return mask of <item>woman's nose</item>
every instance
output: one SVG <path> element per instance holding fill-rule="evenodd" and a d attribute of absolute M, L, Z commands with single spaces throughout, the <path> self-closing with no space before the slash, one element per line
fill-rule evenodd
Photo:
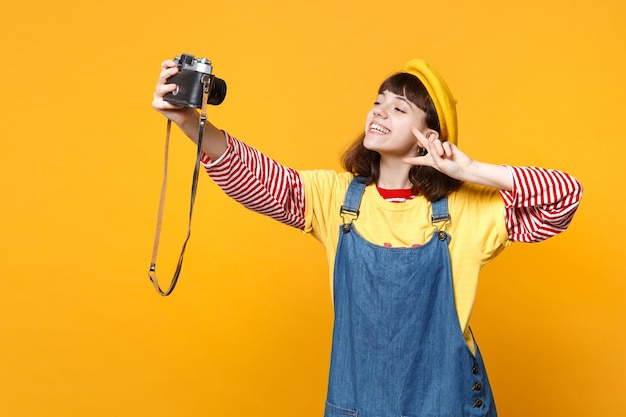
<path fill-rule="evenodd" d="M 378 106 L 373 109 L 373 115 L 381 118 L 385 118 L 387 113 L 385 111 L 382 106 Z"/>

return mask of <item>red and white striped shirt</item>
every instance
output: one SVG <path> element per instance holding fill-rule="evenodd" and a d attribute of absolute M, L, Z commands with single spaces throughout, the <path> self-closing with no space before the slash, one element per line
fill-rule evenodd
<path fill-rule="evenodd" d="M 287 225 L 301 229 L 305 228 L 305 198 L 302 180 L 297 171 L 282 165 L 250 146 L 225 133 L 228 147 L 225 153 L 217 161 L 212 161 L 204 154 L 202 160 L 208 174 L 225 193 L 249 209 L 271 217 Z M 505 205 L 505 221 L 510 240 L 522 242 L 538 242 L 553 236 L 565 230 L 574 216 L 582 195 L 582 186 L 575 178 L 561 171 L 532 167 L 509 167 L 514 183 L 512 191 L 499 190 Z"/>

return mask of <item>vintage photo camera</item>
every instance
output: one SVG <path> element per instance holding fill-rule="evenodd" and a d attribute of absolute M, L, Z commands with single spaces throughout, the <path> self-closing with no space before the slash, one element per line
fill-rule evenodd
<path fill-rule="evenodd" d="M 163 100 L 188 107 L 198 108 L 202 108 L 203 92 L 203 85 L 205 80 L 209 80 L 209 90 L 207 104 L 214 105 L 218 105 L 222 103 L 226 95 L 226 85 L 225 81 L 213 75 L 211 62 L 205 58 L 196 58 L 192 55 L 183 53 L 180 57 L 175 57 L 174 59 L 179 69 L 177 74 L 168 79 L 167 84 L 177 84 L 177 89 L 171 93 L 165 95 Z"/>

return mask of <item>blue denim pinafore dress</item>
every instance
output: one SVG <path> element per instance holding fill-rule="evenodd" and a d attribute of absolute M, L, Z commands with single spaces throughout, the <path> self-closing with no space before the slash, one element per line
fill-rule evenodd
<path fill-rule="evenodd" d="M 411 248 L 391 248 L 376 245 L 362 238 L 353 226 L 358 217 L 358 210 L 365 186 L 355 178 L 349 186 L 342 212 L 344 223 L 341 227 L 334 272 L 334 305 L 335 313 L 329 383 L 324 417 L 448 417 L 474 416 L 495 417 L 496 413 L 491 390 L 478 347 L 475 356 L 469 349 L 460 326 L 455 305 L 448 245 L 452 236 L 435 228 L 433 236 L 423 245 Z M 433 224 L 441 219 L 448 219 L 447 197 L 433 203 Z M 351 213 L 352 221 L 346 222 L 346 213 Z"/>

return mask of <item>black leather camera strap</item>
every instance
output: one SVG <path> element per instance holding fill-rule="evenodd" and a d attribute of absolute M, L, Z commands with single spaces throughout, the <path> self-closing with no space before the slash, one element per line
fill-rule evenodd
<path fill-rule="evenodd" d="M 205 75 L 202 80 L 203 82 L 203 99 L 200 114 L 199 129 L 196 158 L 192 179 L 190 198 L 190 203 L 187 232 L 182 247 L 173 277 L 168 289 L 165 291 L 160 288 L 156 274 L 156 264 L 161 233 L 165 200 L 167 185 L 167 171 L 169 155 L 169 145 L 171 129 L 171 120 L 168 119 L 167 124 L 165 147 L 163 176 L 154 242 L 151 261 L 149 271 L 149 277 L 156 291 L 163 296 L 167 296 L 171 294 L 176 286 L 182 267 L 185 252 L 191 233 L 191 226 L 200 168 L 200 161 L 202 153 L 201 147 L 206 123 L 206 107 L 209 93 L 211 90 L 212 77 Z"/>

